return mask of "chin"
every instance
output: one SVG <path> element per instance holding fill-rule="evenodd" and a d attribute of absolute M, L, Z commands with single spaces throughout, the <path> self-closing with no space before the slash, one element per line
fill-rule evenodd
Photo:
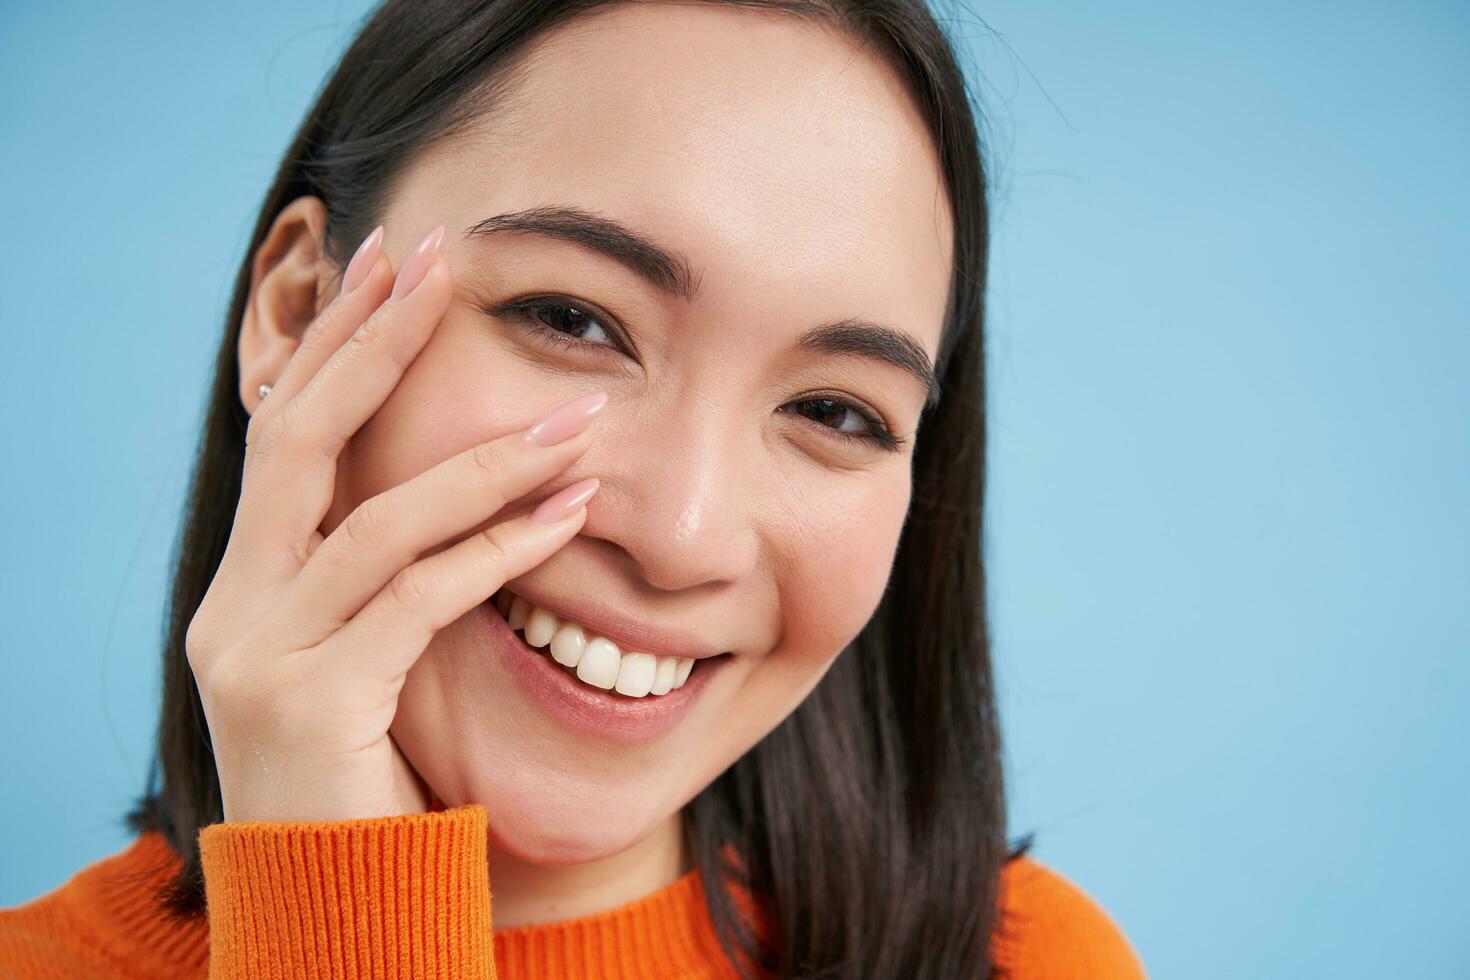
<path fill-rule="evenodd" d="M 667 808 L 659 807 L 655 786 L 631 785 L 608 786 L 599 780 L 584 780 L 575 775 L 525 769 L 511 777 L 473 776 L 465 781 L 465 796 L 455 801 L 441 794 L 446 805 L 482 804 L 488 812 L 491 838 L 497 848 L 525 861 L 548 865 L 580 864 L 609 857 L 630 848 L 674 810 L 672 797 Z"/>
<path fill-rule="evenodd" d="M 576 865 L 608 858 L 629 849 L 648 833 L 656 822 L 643 813 L 631 812 L 593 800 L 557 807 L 523 805 L 522 801 L 507 799 L 503 788 L 496 787 L 481 798 L 464 801 L 481 803 L 487 807 L 490 838 L 494 847 L 523 861 L 544 866 Z"/>
<path fill-rule="evenodd" d="M 439 731 L 422 739 L 411 724 L 394 723 L 394 737 L 402 752 L 433 794 L 449 807 L 478 804 L 487 809 L 490 838 L 495 848 L 532 863 L 549 866 L 579 864 L 608 857 L 630 848 L 678 806 L 674 787 L 649 779 L 611 771 L 593 759 L 562 759 L 556 767 L 545 764 L 532 749 L 506 732 L 506 740 L 479 746 Z"/>

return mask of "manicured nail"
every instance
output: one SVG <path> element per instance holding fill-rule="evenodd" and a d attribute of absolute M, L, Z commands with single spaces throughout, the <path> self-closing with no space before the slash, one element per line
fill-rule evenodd
<path fill-rule="evenodd" d="M 361 284 L 372 267 L 379 253 L 384 230 L 381 223 L 366 237 L 355 252 L 344 273 L 341 288 L 341 294 L 346 294 Z"/>
<path fill-rule="evenodd" d="M 553 445 L 577 434 L 584 430 L 607 403 L 608 397 L 604 391 L 584 395 L 562 405 L 525 431 L 523 438 L 525 442 L 544 446 Z"/>
<path fill-rule="evenodd" d="M 551 523 L 572 514 L 588 500 L 599 489 L 600 481 L 596 478 L 587 478 L 563 489 L 537 506 L 531 516 L 531 521 L 539 523 Z"/>
<path fill-rule="evenodd" d="M 444 232 L 444 227 L 440 225 L 426 235 L 405 260 L 396 278 L 391 295 L 391 299 L 399 299 L 413 290 L 424 277 L 437 254 Z"/>

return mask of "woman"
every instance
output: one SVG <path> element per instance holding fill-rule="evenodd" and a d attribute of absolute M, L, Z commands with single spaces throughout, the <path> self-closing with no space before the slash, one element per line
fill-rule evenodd
<path fill-rule="evenodd" d="M 932 16 L 918 3 L 389 2 L 370 17 L 309 112 L 264 203 L 232 301 L 175 576 L 157 762 L 130 847 L 0 920 L 0 964 L 19 976 L 847 977 L 1142 976 L 1127 939 L 1090 897 L 1006 842 L 999 734 L 989 671 L 982 562 L 984 170 L 960 71 Z"/>

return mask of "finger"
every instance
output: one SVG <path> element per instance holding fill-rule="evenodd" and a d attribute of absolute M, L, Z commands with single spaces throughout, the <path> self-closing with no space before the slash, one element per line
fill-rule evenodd
<path fill-rule="evenodd" d="M 456 544 L 403 568 L 377 595 L 330 639 L 328 656 L 348 661 L 352 670 L 383 681 L 399 680 L 413 666 L 436 632 L 470 612 L 510 580 L 541 564 L 574 536 L 586 521 L 586 500 L 599 484 L 595 478 L 572 485 L 547 500 L 578 501 L 566 515 L 549 523 L 537 523 L 529 514 L 493 525 Z"/>
<path fill-rule="evenodd" d="M 300 342 L 265 397 L 252 414 L 247 428 L 245 466 L 249 466 L 258 434 L 271 417 L 305 385 L 321 366 L 388 297 L 392 286 L 393 270 L 391 260 L 380 250 L 383 229 L 380 224 L 366 237 L 344 272 L 344 285 L 349 274 L 355 273 L 354 264 L 365 261 L 369 264 L 366 273 L 351 291 L 339 293 L 306 329 Z"/>
<path fill-rule="evenodd" d="M 296 395 L 285 402 L 263 426 L 254 444 L 256 453 L 244 474 L 236 523 L 258 547 L 304 559 L 303 546 L 325 516 L 335 491 L 337 458 L 349 438 L 381 407 L 434 331 L 447 308 L 453 282 L 447 261 L 437 250 L 444 231 L 442 225 L 424 239 L 402 265 L 394 288 L 411 287 L 396 297 L 390 295 L 315 372 Z"/>
<path fill-rule="evenodd" d="M 266 396 L 253 412 L 247 428 L 243 468 L 247 478 L 253 466 L 260 432 L 327 360 L 389 296 L 393 280 L 393 263 L 376 245 L 382 234 L 380 226 L 366 238 L 344 272 L 344 282 L 358 260 L 371 260 L 371 264 L 351 290 L 339 293 L 307 328 L 298 346 Z M 249 585 L 259 590 L 295 575 L 323 537 L 317 530 L 303 547 L 285 541 L 280 533 L 262 537 L 260 510 L 242 478 L 241 493 L 224 561 L 238 562 L 252 580 Z M 294 506 L 309 509 L 329 507 L 331 488 L 326 489 L 326 503 L 321 500 L 322 489 L 308 487 Z"/>
<path fill-rule="evenodd" d="M 606 403 L 604 392 L 576 398 L 549 414 L 546 421 L 566 433 L 572 425 L 582 427 L 547 446 L 526 439 L 526 429 L 473 446 L 409 480 L 362 502 L 328 535 L 296 577 L 283 598 L 285 619 L 304 632 L 294 638 L 301 643 L 318 642 L 357 614 L 394 576 L 425 553 L 443 547 L 449 539 L 465 534 L 556 476 L 583 455 L 592 442 L 591 423 Z"/>

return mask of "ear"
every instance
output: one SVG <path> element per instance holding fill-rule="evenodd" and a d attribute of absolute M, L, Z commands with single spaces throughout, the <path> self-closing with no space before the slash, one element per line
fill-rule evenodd
<path fill-rule="evenodd" d="M 331 288 L 341 272 L 325 253 L 326 208 L 316 196 L 301 196 L 292 201 L 277 216 L 252 259 L 250 291 L 243 316 L 238 344 L 240 398 L 250 411 L 262 400 L 257 389 L 262 384 L 274 384 L 299 344 L 306 329 L 331 299 Z"/>

